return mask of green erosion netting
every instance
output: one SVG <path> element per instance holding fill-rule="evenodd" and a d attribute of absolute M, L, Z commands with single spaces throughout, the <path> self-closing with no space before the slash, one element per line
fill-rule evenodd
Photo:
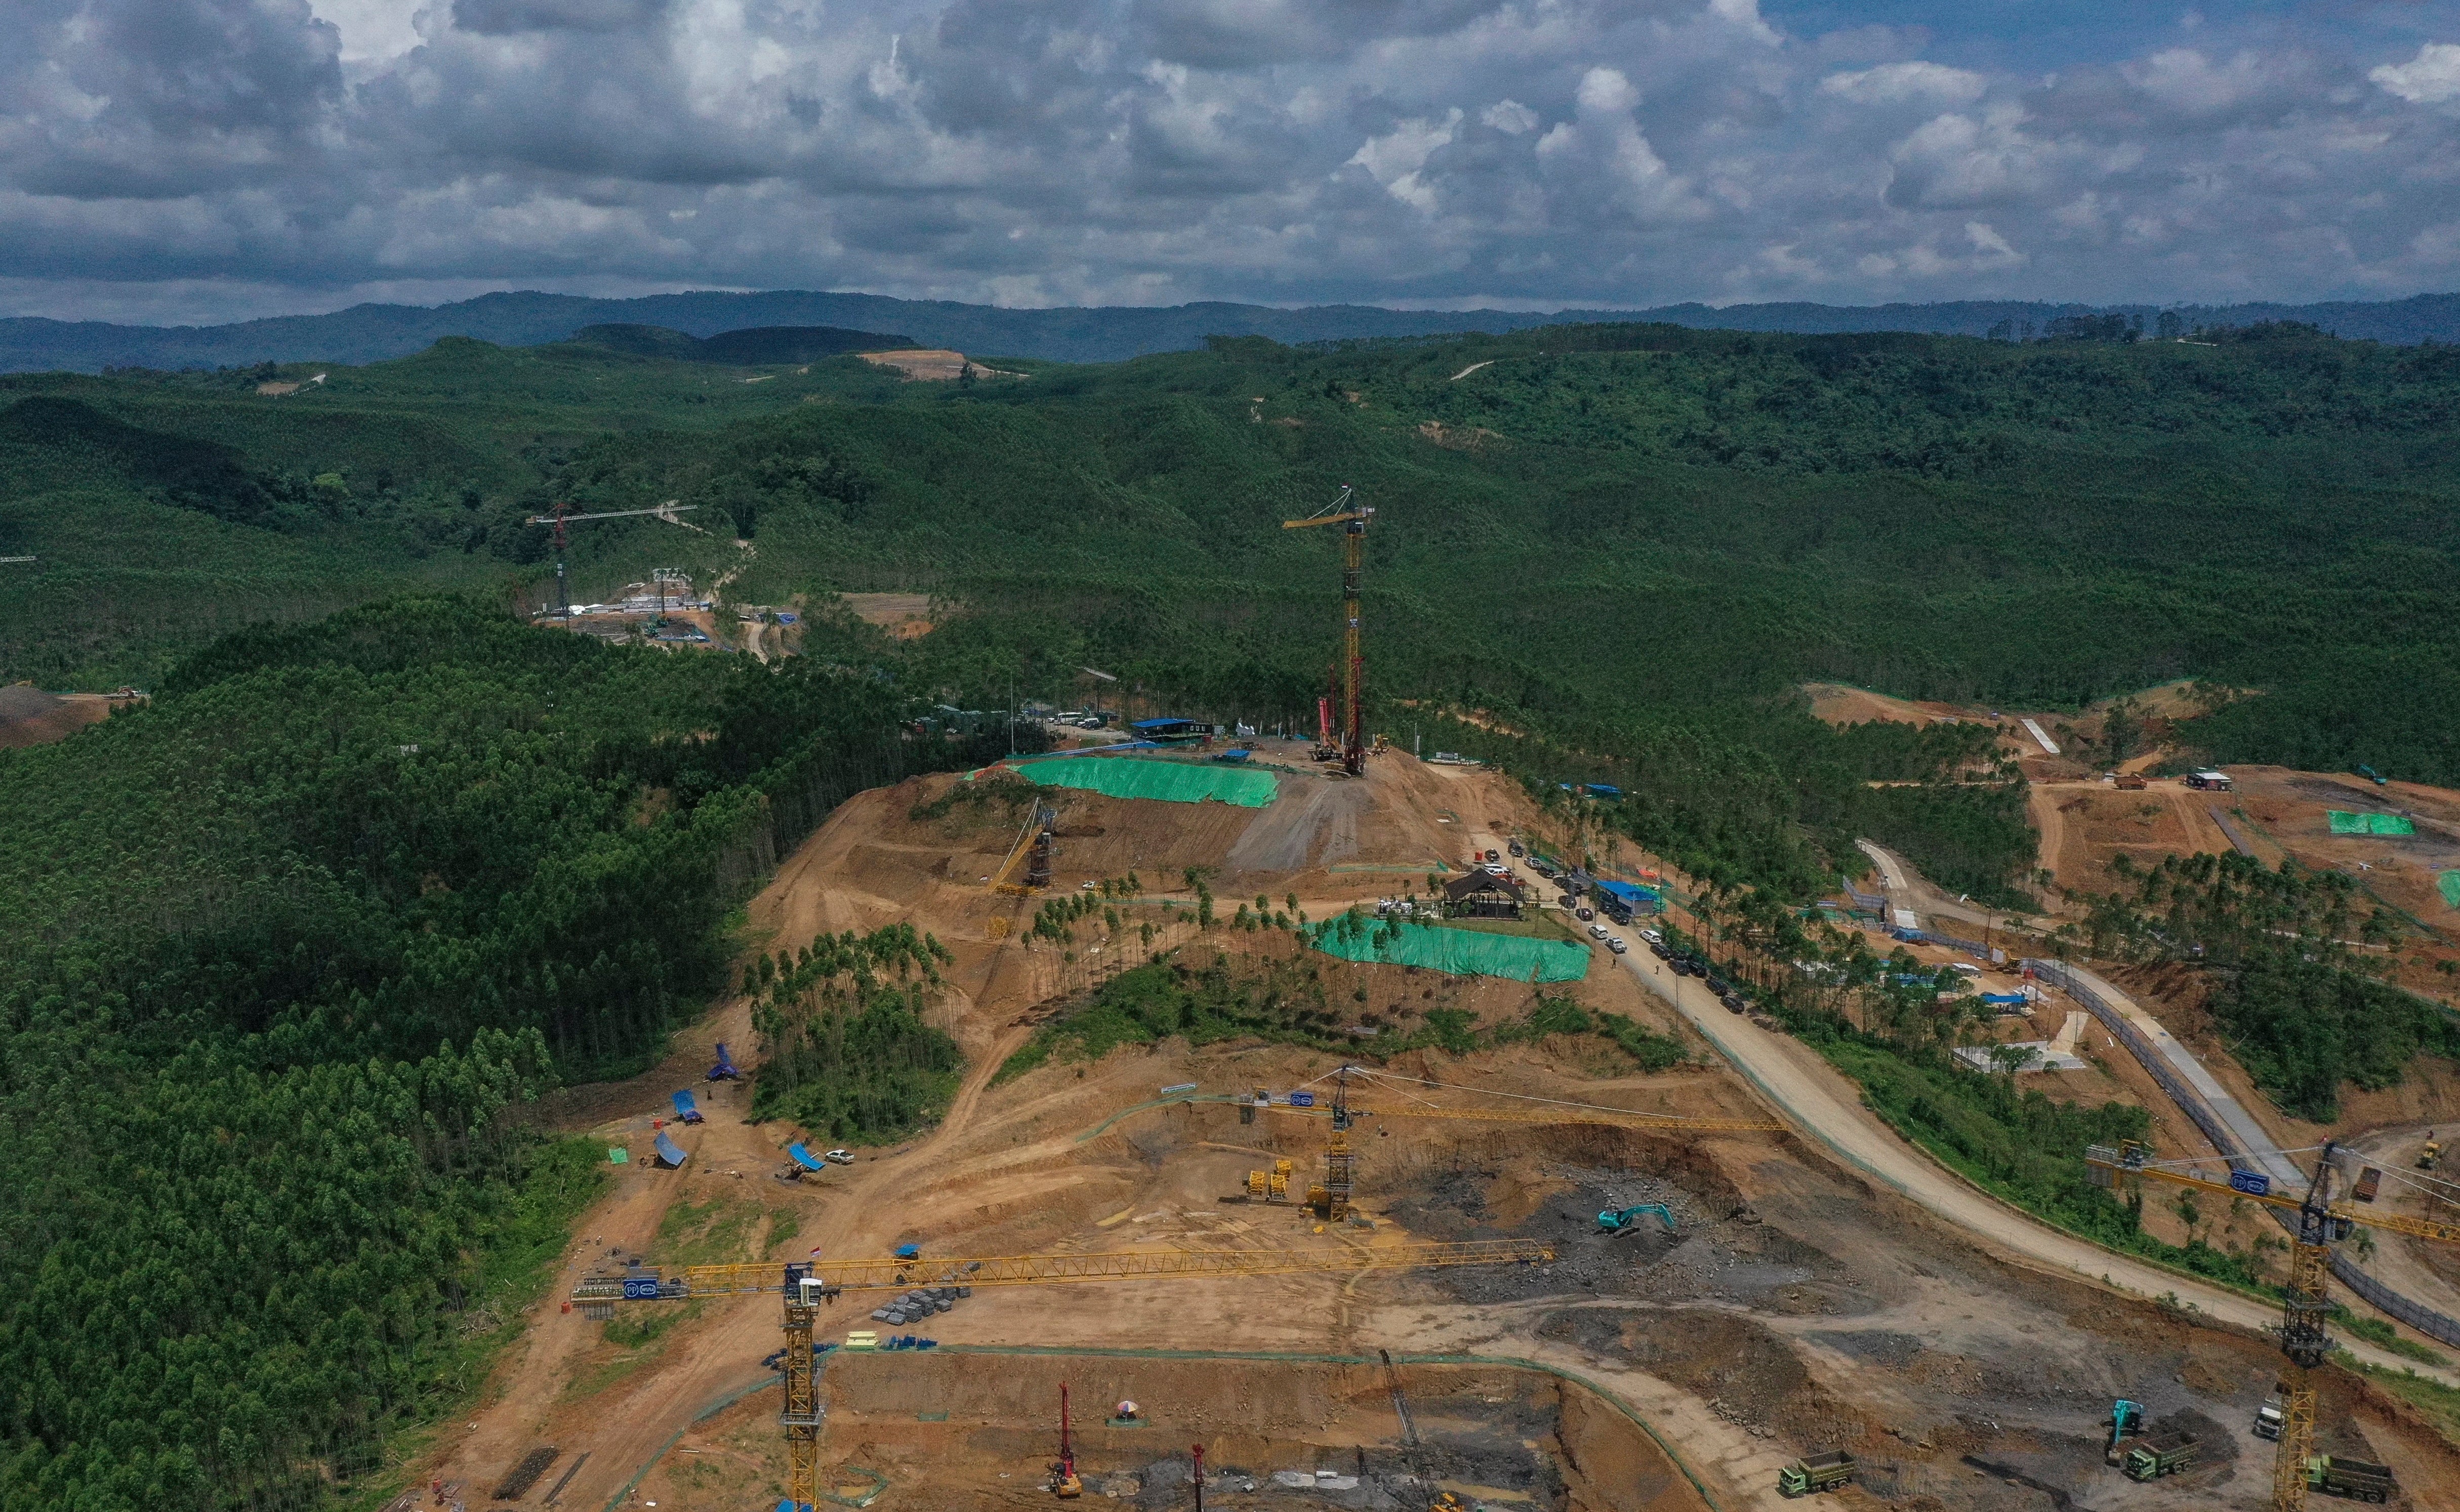
<path fill-rule="evenodd" d="M 1580 980 L 1586 976 L 1591 951 L 1573 943 L 1407 922 L 1374 924 L 1349 931 L 1337 919 L 1316 935 L 1315 948 L 1347 960 L 1422 966 L 1453 975 L 1480 975 L 1523 981 L 1545 982 Z"/>
<path fill-rule="evenodd" d="M 2357 813 L 2340 810 L 2327 810 L 2330 831 L 2335 834 L 2409 835 L 2415 833 L 2413 822 L 2406 816 L 2379 813 Z"/>
<path fill-rule="evenodd" d="M 2437 881 L 2443 898 L 2447 906 L 2460 910 L 2460 870 L 2443 872 Z"/>
<path fill-rule="evenodd" d="M 1216 764 L 1192 764 L 1114 757 L 1062 758 L 1018 763 L 1016 769 L 1038 785 L 1083 788 L 1120 798 L 1143 798 L 1188 803 L 1215 800 L 1240 807 L 1262 808 L 1274 801 L 1279 785 L 1273 773 Z"/>

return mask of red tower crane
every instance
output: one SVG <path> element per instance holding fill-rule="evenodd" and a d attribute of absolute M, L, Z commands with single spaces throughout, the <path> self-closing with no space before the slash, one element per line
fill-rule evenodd
<path fill-rule="evenodd" d="M 1353 505 L 1353 488 L 1345 484 L 1337 497 L 1323 510 L 1305 518 L 1283 521 L 1284 530 L 1339 523 L 1344 526 L 1344 667 L 1347 673 L 1341 736 L 1341 760 L 1346 772 L 1362 776 L 1368 750 L 1364 724 L 1364 662 L 1361 637 L 1360 589 L 1366 527 L 1376 512 L 1370 507 Z"/>

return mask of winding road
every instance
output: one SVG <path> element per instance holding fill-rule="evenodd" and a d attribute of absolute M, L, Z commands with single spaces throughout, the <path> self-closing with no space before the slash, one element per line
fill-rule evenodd
<path fill-rule="evenodd" d="M 1731 1014 L 1697 981 L 1680 976 L 1644 951 L 1620 957 L 1646 988 L 1674 1006 L 1780 1114 L 1849 1166 L 1906 1197 L 2005 1258 L 2143 1297 L 2174 1296 L 2179 1303 L 2221 1323 L 2267 1333 L 2277 1325 L 2278 1312 L 2259 1301 L 2108 1250 L 2028 1218 L 1938 1165 L 1867 1109 L 1856 1085 L 1797 1040 Z M 2460 1387 L 2460 1373 L 2429 1369 L 2351 1337 L 2342 1344 L 2362 1361 L 2392 1370 L 2411 1369 L 2449 1386 Z"/>

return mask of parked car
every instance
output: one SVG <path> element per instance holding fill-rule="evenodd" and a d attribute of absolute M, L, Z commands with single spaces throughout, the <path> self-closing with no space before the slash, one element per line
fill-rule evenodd
<path fill-rule="evenodd" d="M 1622 937 L 1608 937 L 1607 944 L 1611 952 L 1619 956 L 1627 953 L 1627 944 Z"/>
<path fill-rule="evenodd" d="M 1660 940 L 1651 940 L 1648 945 L 1649 950 L 1658 959 L 1665 960 L 1670 958 L 1671 953 L 1667 947 Z"/>
<path fill-rule="evenodd" d="M 1721 998 L 1728 996 L 1732 990 L 1728 983 L 1713 975 L 1707 975 L 1704 980 L 1713 994 Z"/>
<path fill-rule="evenodd" d="M 1591 924 L 1586 933 L 1594 939 L 1602 940 L 1607 938 L 1607 932 L 1602 926 Z"/>
<path fill-rule="evenodd" d="M 1652 946 L 1663 945 L 1662 934 L 1654 930 L 1644 930 L 1640 932 L 1640 937 L 1646 943 Z"/>
<path fill-rule="evenodd" d="M 842 1165 L 853 1165 L 856 1159 L 850 1149 L 837 1148 L 826 1151 L 822 1159 L 829 1163 Z"/>
<path fill-rule="evenodd" d="M 1518 841 L 1510 841 L 1507 848 L 1510 854 L 1516 858 L 1525 854 L 1524 849 Z"/>
<path fill-rule="evenodd" d="M 1489 849 L 1484 851 L 1486 861 L 1491 863 L 1500 861 L 1500 856 L 1495 849 Z"/>
<path fill-rule="evenodd" d="M 1577 908 L 1577 917 L 1584 922 L 1595 918 L 1594 911 L 1584 905 Z"/>

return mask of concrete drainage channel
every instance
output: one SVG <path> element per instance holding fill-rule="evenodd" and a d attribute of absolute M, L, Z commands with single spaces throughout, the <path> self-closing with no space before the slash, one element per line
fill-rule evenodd
<path fill-rule="evenodd" d="M 1378 1356 L 1324 1353 L 978 1345 L 946 1345 L 935 1354 L 1023 1359 L 1100 1360 L 1339 1367 L 1365 1370 L 1380 1368 Z M 1543 1376 L 1584 1394 L 1637 1429 L 1708 1512 L 1724 1512 L 1721 1504 L 1674 1447 L 1646 1419 L 1606 1387 L 1575 1372 L 1543 1361 L 1514 1356 L 1393 1354 L 1392 1364 L 1504 1371 Z M 616 1512 L 694 1425 L 712 1419 L 749 1396 L 778 1384 L 773 1376 L 739 1387 L 710 1401 L 645 1460 L 605 1505 L 605 1512 Z M 820 1492 L 822 1502 L 840 1506 L 867 1507 L 889 1488 L 889 1478 L 880 1471 L 848 1464 L 837 1467 L 838 1485 Z M 950 1414 L 936 1411 L 913 1415 L 922 1421 L 946 1421 Z M 816 1369 L 824 1369 L 840 1355 L 835 1350 L 815 1359 Z M 891 1357 L 927 1359 L 932 1356 L 860 1355 L 854 1358 L 884 1362 Z M 853 1484 L 866 1480 L 871 1484 L 855 1493 Z M 1278 1484 L 1282 1476 L 1266 1471 L 1265 1475 Z"/>

